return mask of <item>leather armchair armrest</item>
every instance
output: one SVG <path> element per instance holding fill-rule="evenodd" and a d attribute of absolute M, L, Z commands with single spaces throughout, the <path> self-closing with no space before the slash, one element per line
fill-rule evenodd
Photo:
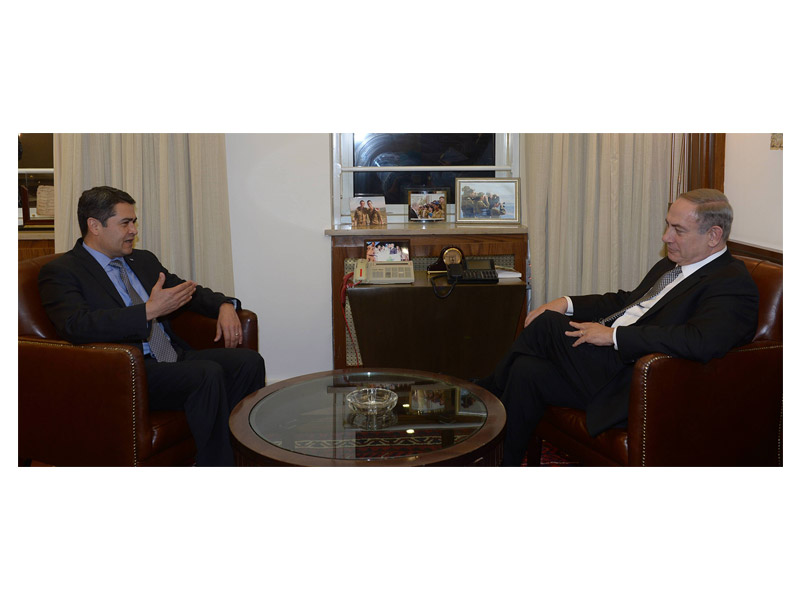
<path fill-rule="evenodd" d="M 96 344 L 74 345 L 64 341 L 20 336 L 18 343 L 19 392 L 18 396 L 19 456 L 57 465 L 135 465 L 152 446 L 146 381 L 142 353 L 135 347 L 119 344 Z"/>
<path fill-rule="evenodd" d="M 628 423 L 629 461 L 633 465 L 782 465 L 782 342 L 759 341 L 734 349 L 724 357 L 704 363 L 675 358 L 662 354 L 647 355 L 636 362 L 631 386 Z"/>
<path fill-rule="evenodd" d="M 223 348 L 224 344 L 222 339 L 214 344 L 213 340 L 216 335 L 216 320 L 187 310 L 172 319 L 171 324 L 176 333 L 191 346 L 196 349 Z M 258 351 L 258 325 L 256 313 L 246 309 L 237 310 L 242 326 L 242 338 L 241 347 Z"/>

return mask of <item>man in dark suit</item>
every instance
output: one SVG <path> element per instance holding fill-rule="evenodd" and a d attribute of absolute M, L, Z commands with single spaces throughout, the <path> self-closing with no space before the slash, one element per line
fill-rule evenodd
<path fill-rule="evenodd" d="M 71 343 L 109 342 L 133 344 L 144 353 L 150 408 L 156 410 L 184 410 L 197 446 L 197 466 L 233 465 L 233 454 L 229 439 L 228 418 L 232 409 L 243 397 L 265 385 L 265 365 L 259 353 L 238 347 L 242 329 L 236 310 L 239 301 L 180 278 L 165 269 L 153 253 L 133 248 L 138 231 L 133 197 L 123 191 L 103 186 L 85 191 L 78 202 L 78 218 L 82 236 L 71 251 L 45 265 L 40 271 L 39 286 L 44 308 L 60 334 Z M 195 351 L 170 328 L 170 316 L 183 307 L 218 320 L 215 341 L 223 339 L 225 348 Z"/>
<path fill-rule="evenodd" d="M 758 290 L 744 264 L 732 257 L 726 246 L 734 214 L 726 196 L 717 190 L 701 189 L 682 194 L 669 208 L 663 240 L 668 255 L 656 264 L 634 291 L 560 298 L 542 305 L 528 314 L 523 331 L 491 376 L 477 382 L 502 399 L 508 415 L 503 465 L 519 465 L 524 457 L 529 439 L 548 405 L 578 408 L 586 411 L 588 432 L 593 435 L 626 423 L 629 389 L 635 360 L 648 353 L 661 352 L 678 357 L 705 362 L 728 353 L 731 348 L 750 342 L 755 334 L 758 310 Z"/>

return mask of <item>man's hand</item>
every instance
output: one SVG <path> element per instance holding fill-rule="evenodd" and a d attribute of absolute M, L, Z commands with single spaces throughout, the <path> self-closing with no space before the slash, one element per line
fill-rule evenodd
<path fill-rule="evenodd" d="M 566 313 L 568 306 L 566 298 L 560 297 L 537 308 L 527 314 L 524 325 L 526 327 L 537 317 L 547 310 L 555 311 L 562 314 Z"/>
<path fill-rule="evenodd" d="M 148 321 L 169 314 L 173 312 L 187 303 L 191 300 L 197 284 L 191 281 L 187 281 L 174 287 L 164 289 L 163 285 L 165 281 L 165 275 L 162 271 L 159 275 L 158 280 L 151 290 L 149 298 L 146 303 L 146 316 Z"/>
<path fill-rule="evenodd" d="M 224 344 L 226 348 L 235 348 L 240 344 L 241 340 L 242 327 L 237 313 L 233 304 L 226 302 L 220 306 L 216 329 L 216 336 L 213 341 L 216 342 L 222 337 L 224 338 Z"/>
<path fill-rule="evenodd" d="M 564 332 L 567 336 L 577 338 L 572 347 L 576 347 L 584 343 L 587 343 L 598 346 L 609 346 L 613 345 L 613 328 L 598 323 L 592 322 L 579 323 L 570 321 L 570 325 L 577 329 L 573 331 Z"/>

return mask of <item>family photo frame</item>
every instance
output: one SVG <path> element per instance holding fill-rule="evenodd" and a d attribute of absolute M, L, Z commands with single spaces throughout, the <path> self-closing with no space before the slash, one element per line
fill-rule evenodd
<path fill-rule="evenodd" d="M 351 224 L 354 229 L 387 228 L 387 214 L 385 198 L 382 196 L 357 197 L 351 198 L 349 204 L 351 219 Z"/>
<path fill-rule="evenodd" d="M 520 178 L 457 178 L 455 182 L 456 186 L 456 223 L 494 223 L 521 224 L 520 190 Z"/>
<path fill-rule="evenodd" d="M 411 189 L 407 191 L 408 199 L 408 222 L 417 222 L 445 221 L 447 212 L 447 205 L 448 189 Z"/>
<path fill-rule="evenodd" d="M 401 262 L 410 260 L 410 253 L 409 251 L 410 243 L 408 239 L 380 239 L 378 240 L 369 240 L 365 241 L 365 258 L 371 262 Z"/>

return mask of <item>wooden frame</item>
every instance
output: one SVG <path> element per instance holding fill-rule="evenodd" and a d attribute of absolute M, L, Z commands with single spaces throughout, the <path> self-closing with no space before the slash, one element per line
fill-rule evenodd
<path fill-rule="evenodd" d="M 52 229 L 54 226 L 54 218 L 40 218 L 32 216 L 31 212 L 28 189 L 24 185 L 19 185 L 19 204 L 21 205 L 23 222 L 22 227 L 25 228 L 45 228 Z"/>

